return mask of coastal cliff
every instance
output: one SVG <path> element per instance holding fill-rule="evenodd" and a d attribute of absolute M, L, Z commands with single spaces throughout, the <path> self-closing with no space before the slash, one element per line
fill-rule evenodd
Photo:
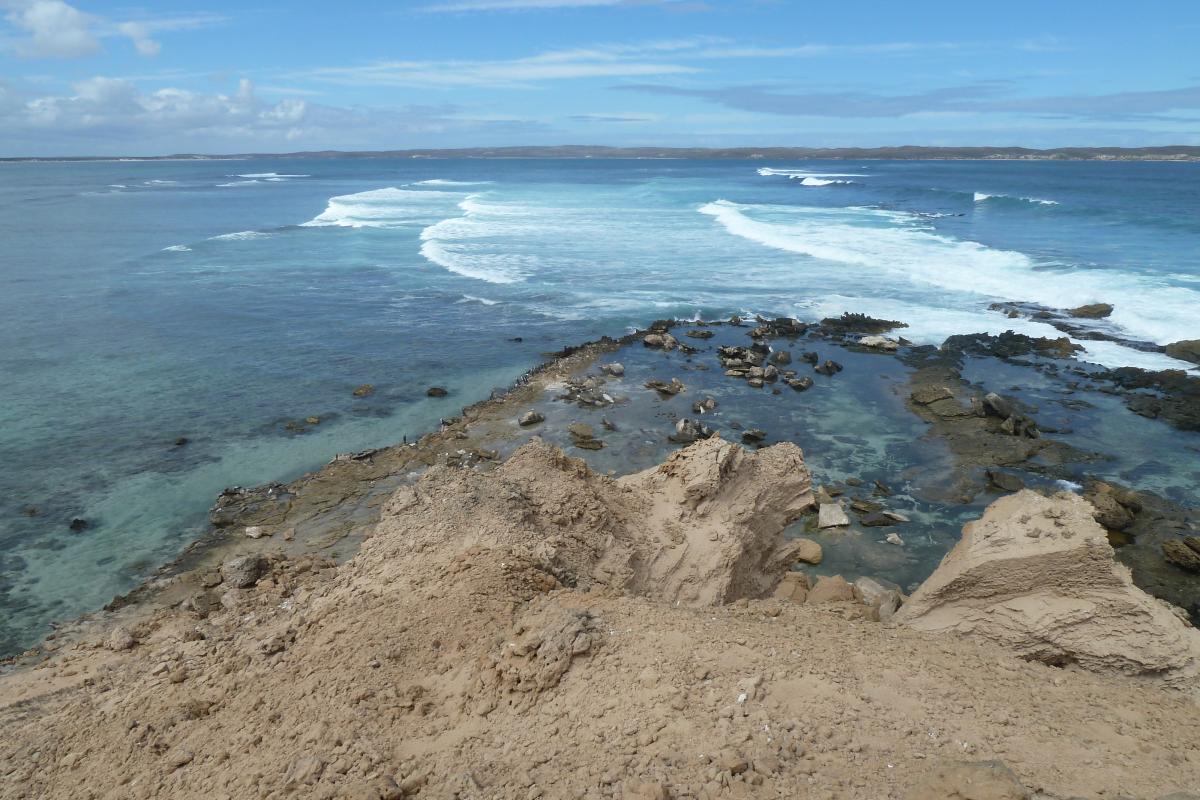
<path fill-rule="evenodd" d="M 785 442 L 753 452 L 715 437 L 688 446 L 658 466 L 617 480 L 535 438 L 490 472 L 441 464 L 393 494 L 357 555 L 339 567 L 322 559 L 244 556 L 227 560 L 213 586 L 217 603 L 160 608 L 132 625 L 61 651 L 51 661 L 2 677 L 0 797 L 196 798 L 605 797 L 1159 797 L 1200 784 L 1200 726 L 1193 697 L 1162 684 L 1088 671 L 1085 659 L 1064 670 L 982 637 L 925 634 L 905 625 L 883 624 L 860 588 L 825 578 L 809 591 L 790 566 L 814 555 L 808 542 L 784 537 L 784 526 L 813 507 L 812 481 L 799 448 Z M 1088 542 L 1094 538 L 1083 513 L 1055 517 Z M 940 586 L 937 573 L 910 603 L 918 610 Z"/>

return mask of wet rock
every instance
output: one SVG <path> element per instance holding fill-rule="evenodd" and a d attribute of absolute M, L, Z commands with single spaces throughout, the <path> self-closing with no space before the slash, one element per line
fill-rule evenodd
<path fill-rule="evenodd" d="M 922 386 L 912 391 L 910 395 L 911 400 L 918 405 L 927 406 L 942 400 L 948 400 L 953 398 L 953 393 L 949 388 L 942 386 Z"/>
<path fill-rule="evenodd" d="M 254 586 L 266 570 L 268 565 L 266 559 L 259 555 L 253 554 L 233 558 L 223 563 L 220 570 L 224 583 L 235 588 L 248 588 Z"/>
<path fill-rule="evenodd" d="M 1010 492 L 1016 492 L 1025 488 L 1024 482 L 1018 477 L 1012 474 L 993 469 L 989 469 L 985 473 L 991 486 L 1000 490 Z"/>
<path fill-rule="evenodd" d="M 812 378 L 807 376 L 800 378 L 787 378 L 783 381 L 793 389 L 800 392 L 805 391 L 812 387 L 814 383 Z"/>
<path fill-rule="evenodd" d="M 802 335 L 807 331 L 808 325 L 792 318 L 781 317 L 773 320 L 758 319 L 758 326 L 747 334 L 753 338 L 760 339 L 787 337 L 794 337 Z"/>
<path fill-rule="evenodd" d="M 28 505 L 21 508 L 21 515 L 28 517 L 37 517 L 40 513 L 40 509 L 36 506 Z"/>
<path fill-rule="evenodd" d="M 173 445 L 176 447 L 182 447 L 188 445 L 190 441 L 187 437 L 179 437 L 174 440 Z"/>
<path fill-rule="evenodd" d="M 819 354 L 814 351 L 805 351 L 800 354 L 800 359 L 805 362 L 815 366 L 820 362 Z"/>
<path fill-rule="evenodd" d="M 761 442 L 766 439 L 767 433 L 761 429 L 755 428 L 751 428 L 744 431 L 741 438 L 745 442 L 755 444 Z"/>
<path fill-rule="evenodd" d="M 855 602 L 858 598 L 855 588 L 839 575 L 832 576 L 822 576 L 818 578 L 816 584 L 807 594 L 806 603 L 811 604 L 816 604 L 834 602 Z"/>
<path fill-rule="evenodd" d="M 289 509 L 293 496 L 282 484 L 270 484 L 265 486 L 248 489 L 237 487 L 228 488 L 222 492 L 214 506 L 209 513 L 210 522 L 216 527 L 221 528 L 237 525 L 272 524 L 280 522 Z M 346 458 L 353 459 L 353 455 Z"/>
<path fill-rule="evenodd" d="M 677 421 L 674 432 L 668 439 L 676 443 L 689 443 L 711 437 L 714 433 L 708 426 L 689 418 L 683 418 Z"/>
<path fill-rule="evenodd" d="M 544 421 L 544 415 L 536 411 L 531 410 L 528 411 L 519 418 L 518 422 L 520 426 L 530 426 L 538 424 Z"/>
<path fill-rule="evenodd" d="M 309 416 L 305 418 L 305 423 L 311 426 L 315 426 L 321 424 L 321 419 L 317 416 Z"/>
<path fill-rule="evenodd" d="M 73 518 L 69 524 L 69 529 L 75 533 L 80 533 L 89 529 L 90 523 L 87 519 L 81 518 Z"/>
<path fill-rule="evenodd" d="M 1165 353 L 1170 357 L 1195 363 L 1200 365 L 1200 339 L 1195 340 L 1183 340 L 1171 343 L 1165 346 Z"/>
<path fill-rule="evenodd" d="M 604 447 L 604 443 L 600 440 L 596 438 L 594 430 L 591 426 L 584 423 L 573 423 L 568 426 L 568 432 L 571 437 L 573 445 L 578 448 L 586 450 L 599 450 Z"/>
<path fill-rule="evenodd" d="M 650 380 L 645 383 L 645 387 L 657 391 L 662 397 L 670 397 L 678 394 L 686 388 L 684 384 L 677 378 L 673 378 L 668 382 L 657 379 Z"/>
<path fill-rule="evenodd" d="M 885 540 L 887 543 L 898 546 L 903 546 L 904 542 L 902 538 L 898 533 L 891 532 L 886 535 Z"/>
<path fill-rule="evenodd" d="M 353 395 L 360 398 L 369 396 L 375 394 L 375 387 L 371 384 L 362 384 L 353 390 Z"/>
<path fill-rule="evenodd" d="M 622 377 L 625 373 L 625 369 L 622 363 L 616 362 L 612 362 L 601 365 L 600 370 L 606 374 L 615 377 Z"/>
<path fill-rule="evenodd" d="M 883 527 L 895 525 L 897 521 L 883 511 L 875 511 L 863 515 L 860 520 L 861 524 L 868 527 Z"/>
<path fill-rule="evenodd" d="M 1162 545 L 1163 554 L 1167 561 L 1190 572 L 1200 573 L 1200 537 L 1188 537 L 1183 539 L 1172 539 L 1164 541 Z"/>
<path fill-rule="evenodd" d="M 1080 306 L 1067 311 L 1068 315 L 1075 318 L 1092 319 L 1108 318 L 1114 310 L 1112 304 L 1102 303 L 1094 303 Z"/>
<path fill-rule="evenodd" d="M 790 364 L 792 361 L 792 357 L 790 351 L 784 350 L 773 351 L 770 357 L 770 362 L 778 366 L 784 366 Z"/>
<path fill-rule="evenodd" d="M 427 389 L 426 394 L 429 397 L 436 398 L 440 398 L 448 396 L 448 391 L 446 388 L 438 386 L 432 386 Z"/>
<path fill-rule="evenodd" d="M 1016 412 L 1015 404 L 1010 400 L 991 391 L 983 397 L 982 401 L 985 412 L 990 415 L 1005 419 L 1013 416 Z"/>
<path fill-rule="evenodd" d="M 712 330 L 704 329 L 692 329 L 687 331 L 685 335 L 691 338 L 702 339 L 710 339 L 715 335 Z"/>
<path fill-rule="evenodd" d="M 676 349 L 679 345 L 678 341 L 669 333 L 653 333 L 646 335 L 643 339 L 643 343 L 646 348 L 659 349 L 667 351 Z"/>
<path fill-rule="evenodd" d="M 976 355 L 990 355 L 1003 359 L 1009 359 L 1030 355 L 1036 355 L 1049 358 L 1064 359 L 1073 357 L 1075 353 L 1080 352 L 1085 348 L 1074 343 L 1066 336 L 1055 339 L 1027 336 L 1010 330 L 998 335 L 980 334 L 970 334 L 951 336 L 943 344 L 941 350 Z"/>
<path fill-rule="evenodd" d="M 820 374 L 831 376 L 843 370 L 842 364 L 832 360 L 827 360 L 822 363 L 814 367 L 814 371 Z"/>
<path fill-rule="evenodd" d="M 1105 528 L 1114 531 L 1122 531 L 1128 528 L 1134 521 L 1133 514 L 1119 502 L 1113 495 L 1103 492 L 1088 493 L 1084 496 L 1094 507 L 1093 515 L 1097 522 Z"/>
<path fill-rule="evenodd" d="M 710 412 L 716 409 L 717 405 L 717 401 L 712 396 L 707 396 L 701 400 L 695 401 L 692 406 L 693 413 L 701 414 Z"/>
<path fill-rule="evenodd" d="M 897 328 L 908 327 L 906 323 L 897 321 L 874 318 L 864 314 L 846 312 L 840 317 L 822 319 L 820 324 L 823 331 L 838 333 L 882 334 Z"/>
<path fill-rule="evenodd" d="M 840 503 L 824 503 L 819 506 L 818 513 L 818 527 L 822 529 L 836 527 L 842 527 L 850 525 L 850 520 Z"/>
<path fill-rule="evenodd" d="M 896 351 L 899 347 L 899 343 L 895 340 L 879 335 L 869 335 L 859 338 L 858 344 L 865 347 L 890 352 Z"/>

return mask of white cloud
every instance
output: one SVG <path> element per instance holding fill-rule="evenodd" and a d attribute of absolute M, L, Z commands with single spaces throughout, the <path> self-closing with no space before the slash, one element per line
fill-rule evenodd
<path fill-rule="evenodd" d="M 162 47 L 154 37 L 155 33 L 192 29 L 220 22 L 223 18 L 212 15 L 196 15 L 142 19 L 114 22 L 99 16 L 83 12 L 62 0 L 0 0 L 0 10 L 6 11 L 4 19 L 16 34 L 0 38 L 0 46 L 25 58 L 72 58 L 90 55 L 101 51 L 103 38 L 128 38 L 140 55 L 156 56 Z"/>
<path fill-rule="evenodd" d="M 404 143 L 396 137 L 424 136 L 420 142 L 408 140 L 407 145 L 426 144 L 430 136 L 444 141 L 447 135 L 466 134 L 528 136 L 546 129 L 542 122 L 510 118 L 485 118 L 468 115 L 455 106 L 341 107 L 316 104 L 290 96 L 272 103 L 259 97 L 250 81 L 243 79 L 231 93 L 203 93 L 171 87 L 145 92 L 126 79 L 97 76 L 73 84 L 70 94 L 20 97 L 11 85 L 0 81 L 0 138 L 8 155 L 73 154 L 145 154 L 183 152 L 232 152 L 377 146 L 379 142 Z"/>

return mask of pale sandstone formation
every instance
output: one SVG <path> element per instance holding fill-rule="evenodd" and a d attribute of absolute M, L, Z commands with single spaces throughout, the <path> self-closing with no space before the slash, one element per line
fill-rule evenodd
<path fill-rule="evenodd" d="M 1181 619 L 1169 605 L 1134 586 L 1128 568 L 1115 562 L 1105 531 L 1094 519 L 1095 508 L 1081 497 L 1065 492 L 1048 497 L 1026 490 L 994 501 L 980 520 L 965 525 L 962 539 L 895 616 L 907 625 L 924 631 L 953 631 L 992 641 L 1023 658 L 1058 665 L 1076 664 L 1090 671 L 1159 678 L 1194 690 L 1200 667 L 1200 633 Z"/>
<path fill-rule="evenodd" d="M 314 559 L 259 561 L 245 588 L 221 588 L 220 602 L 161 609 L 124 630 L 60 652 L 41 667 L 0 676 L 0 798 L 396 800 L 402 798 L 798 798 L 862 800 L 944 797 L 1035 797 L 1154 798 L 1200 785 L 1200 716 L 1191 698 L 1157 684 L 1081 672 L 1062 680 L 1062 670 L 1020 660 L 991 644 L 872 623 L 854 588 L 835 578 L 822 581 L 843 595 L 817 605 L 800 604 L 808 587 L 803 573 L 788 572 L 770 599 L 745 599 L 766 592 L 789 561 L 782 526 L 809 503 L 809 477 L 796 447 L 781 444 L 751 454 L 725 442 L 707 440 L 682 451 L 657 469 L 615 481 L 537 441 L 491 472 L 441 466 L 390 500 L 375 535 L 342 567 Z"/>

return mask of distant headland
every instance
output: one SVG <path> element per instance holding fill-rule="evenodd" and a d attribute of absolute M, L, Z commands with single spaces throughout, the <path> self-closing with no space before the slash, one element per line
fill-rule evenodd
<path fill-rule="evenodd" d="M 1200 146 L 1122 147 L 1067 147 L 1047 149 L 1016 147 L 943 147 L 909 146 L 863 148 L 755 147 L 709 148 L 654 147 L 614 147 L 583 145 L 525 146 L 349 151 L 330 150 L 281 153 L 181 154 L 153 156 L 73 156 L 0 158 L 0 162 L 149 160 L 198 160 L 272 158 L 312 159 L 318 158 L 522 158 L 697 159 L 775 159 L 894 160 L 1061 160 L 1100 161 L 1200 161 Z"/>

